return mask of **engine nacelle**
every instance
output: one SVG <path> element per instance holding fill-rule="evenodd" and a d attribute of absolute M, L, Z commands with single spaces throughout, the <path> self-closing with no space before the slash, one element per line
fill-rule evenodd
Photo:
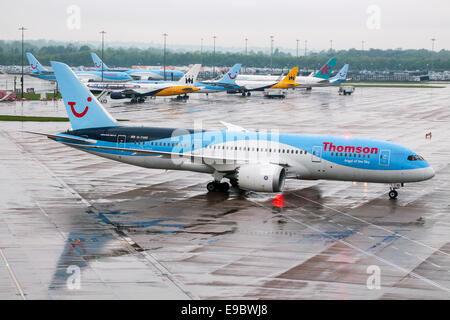
<path fill-rule="evenodd" d="M 126 97 L 120 92 L 111 92 L 110 94 L 110 98 L 113 99 L 125 99 Z"/>
<path fill-rule="evenodd" d="M 249 165 L 244 165 L 238 168 L 236 177 L 239 188 L 250 191 L 267 192 L 281 192 L 284 186 L 286 175 L 286 171 L 282 166 L 271 164 L 247 164 Z"/>

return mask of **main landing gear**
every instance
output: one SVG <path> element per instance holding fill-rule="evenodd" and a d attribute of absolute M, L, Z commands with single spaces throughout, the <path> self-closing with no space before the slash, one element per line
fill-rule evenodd
<path fill-rule="evenodd" d="M 244 97 L 247 96 L 251 96 L 251 92 L 250 91 L 248 92 L 244 92 L 246 91 L 242 92 L 242 96 Z"/>
<path fill-rule="evenodd" d="M 229 190 L 230 186 L 227 182 L 223 182 L 221 183 L 217 181 L 213 181 L 207 184 L 207 188 L 208 192 L 215 192 L 217 191 L 226 192 Z"/>
<path fill-rule="evenodd" d="M 400 189 L 398 188 L 403 187 L 403 183 L 397 183 L 393 184 L 390 184 L 390 190 L 388 194 L 391 200 L 392 199 L 396 199 L 398 197 L 398 193 L 396 189 Z"/>
<path fill-rule="evenodd" d="M 190 97 L 186 94 L 182 95 L 178 95 L 176 98 L 176 100 L 185 101 L 187 101 L 189 98 Z"/>
<path fill-rule="evenodd" d="M 134 97 L 129 101 L 132 103 L 141 103 L 145 102 L 145 98 L 143 97 Z"/>

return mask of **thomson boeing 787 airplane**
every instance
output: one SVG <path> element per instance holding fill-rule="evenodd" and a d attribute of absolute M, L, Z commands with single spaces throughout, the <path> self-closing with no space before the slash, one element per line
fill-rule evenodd
<path fill-rule="evenodd" d="M 434 176 L 434 170 L 422 157 L 409 148 L 388 142 L 378 140 L 332 136 L 292 134 L 283 134 L 275 132 L 250 132 L 237 126 L 229 125 L 227 131 L 216 131 L 147 127 L 132 127 L 119 125 L 65 63 L 51 62 L 59 86 L 70 121 L 72 129 L 58 134 L 41 134 L 66 145 L 95 155 L 138 166 L 171 170 L 185 170 L 211 174 L 214 180 L 207 185 L 208 191 L 222 190 L 227 191 L 230 185 L 223 179 L 229 179 L 232 184 L 244 190 L 267 192 L 278 192 L 283 190 L 285 178 L 308 179 L 320 179 L 385 183 L 390 184 L 389 197 L 397 198 L 397 189 L 405 183 L 427 180 Z"/>

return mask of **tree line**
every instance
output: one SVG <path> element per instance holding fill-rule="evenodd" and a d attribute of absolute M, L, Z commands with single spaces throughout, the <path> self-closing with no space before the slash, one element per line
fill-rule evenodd
<path fill-rule="evenodd" d="M 236 63 L 241 63 L 247 67 L 270 67 L 272 62 L 273 68 L 290 68 L 297 65 L 302 69 L 312 70 L 317 69 L 333 56 L 338 60 L 337 68 L 348 62 L 352 71 L 365 70 L 392 71 L 399 70 L 432 70 L 439 71 L 450 70 L 450 51 L 444 50 L 437 52 L 424 49 L 410 49 L 406 50 L 398 49 L 382 50 L 378 49 L 360 50 L 354 49 L 334 51 L 326 50 L 319 52 L 312 52 L 305 56 L 298 56 L 275 49 L 272 57 L 266 53 L 251 51 L 247 54 L 235 52 L 208 52 L 192 51 L 182 52 L 170 50 L 166 50 L 166 65 L 172 65 L 179 66 L 200 63 L 205 66 L 231 66 Z M 82 66 L 91 67 L 93 64 L 89 52 L 95 52 L 101 57 L 101 50 L 95 49 L 89 45 L 57 44 L 50 43 L 42 46 L 30 43 L 25 43 L 24 52 L 31 51 L 42 64 L 48 65 L 51 60 L 61 61 L 73 66 Z M 128 48 L 106 48 L 103 55 L 104 61 L 108 66 L 127 68 L 133 65 L 163 65 L 164 53 L 162 49 L 156 48 L 141 49 L 132 47 Z M 0 41 L 0 65 L 21 65 L 21 41 Z M 28 64 L 26 57 L 24 63 Z"/>

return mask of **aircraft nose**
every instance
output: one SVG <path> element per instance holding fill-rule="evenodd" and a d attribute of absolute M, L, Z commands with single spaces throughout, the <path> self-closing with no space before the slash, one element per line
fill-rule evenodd
<path fill-rule="evenodd" d="M 424 179 L 427 180 L 433 178 L 435 176 L 435 172 L 433 168 L 430 165 L 429 167 L 425 168 L 424 173 Z"/>

